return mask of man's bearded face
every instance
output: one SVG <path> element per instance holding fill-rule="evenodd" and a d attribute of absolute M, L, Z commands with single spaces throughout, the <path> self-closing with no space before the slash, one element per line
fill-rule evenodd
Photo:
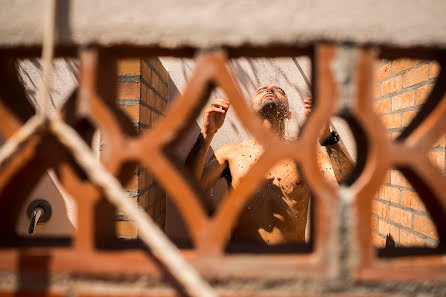
<path fill-rule="evenodd" d="M 253 110 L 257 112 L 267 119 L 273 117 L 277 119 L 287 118 L 289 115 L 289 107 L 288 100 L 284 91 L 279 87 L 273 84 L 266 84 L 257 90 L 252 97 L 251 101 Z"/>

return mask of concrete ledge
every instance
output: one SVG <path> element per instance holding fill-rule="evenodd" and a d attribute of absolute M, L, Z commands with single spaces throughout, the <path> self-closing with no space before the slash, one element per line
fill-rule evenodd
<path fill-rule="evenodd" d="M 262 46 L 273 43 L 288 45 L 304 44 L 319 40 L 336 41 L 350 41 L 361 44 L 371 43 L 402 47 L 420 46 L 446 48 L 446 42 L 446 1 L 440 0 L 389 0 L 385 1 L 367 0 L 332 0 L 328 1 L 314 0 L 271 1 L 267 0 L 251 1 L 219 1 L 197 0 L 193 1 L 173 0 L 156 1 L 78 0 L 61 0 L 58 13 L 59 45 L 76 45 L 94 43 L 106 46 L 126 43 L 137 46 L 154 46 L 166 48 L 175 48 L 188 46 L 204 48 L 224 45 L 229 46 L 251 45 Z M 0 0 L 0 47 L 34 46 L 41 44 L 45 2 L 41 0 Z"/>

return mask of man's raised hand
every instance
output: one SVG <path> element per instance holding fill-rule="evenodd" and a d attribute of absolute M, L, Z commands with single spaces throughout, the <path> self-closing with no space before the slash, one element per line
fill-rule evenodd
<path fill-rule="evenodd" d="M 221 98 L 215 100 L 212 104 L 205 109 L 204 114 L 203 125 L 202 132 L 204 137 L 211 137 L 220 129 L 224 122 L 227 111 L 230 106 L 230 102 L 228 98 Z"/>
<path fill-rule="evenodd" d="M 304 101 L 305 114 L 307 118 L 311 112 L 312 104 L 312 99 L 309 95 Z"/>
<path fill-rule="evenodd" d="M 308 96 L 304 101 L 305 114 L 307 118 L 308 117 L 312 110 L 312 97 Z M 327 123 L 322 132 L 322 139 L 323 139 L 330 135 L 330 125 L 331 124 Z"/>

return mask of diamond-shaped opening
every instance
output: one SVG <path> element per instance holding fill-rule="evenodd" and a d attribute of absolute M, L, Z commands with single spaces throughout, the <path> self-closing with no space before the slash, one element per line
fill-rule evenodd
<path fill-rule="evenodd" d="M 153 176 L 147 169 L 136 164 L 128 164 L 129 170 L 131 166 L 132 175 L 129 181 L 124 188 L 128 191 L 128 199 L 130 199 L 134 205 L 141 207 L 158 225 L 163 230 L 165 230 L 166 210 L 166 192 Z M 125 213 L 118 209 L 116 213 L 116 237 L 124 239 L 137 239 L 137 229 L 134 223 L 129 219 Z"/>
<path fill-rule="evenodd" d="M 52 112 L 58 109 L 60 109 L 67 100 L 72 92 L 77 88 L 79 81 L 79 64 L 78 59 L 72 58 L 55 58 L 52 63 L 53 71 L 49 89 L 50 94 L 50 98 L 49 108 Z M 18 73 L 20 77 L 29 100 L 33 103 L 34 106 L 39 105 L 40 88 L 42 84 L 42 76 L 43 66 L 40 58 L 31 58 L 27 59 L 18 59 L 16 65 Z"/>
<path fill-rule="evenodd" d="M 38 144 L 34 149 L 36 155 L 16 170 L 2 190 L 0 199 L 2 203 L 0 218 L 3 232 L 0 242 L 0 247 L 41 246 L 69 246 L 76 227 L 76 204 L 60 183 L 55 172 L 49 168 L 56 166 L 60 159 L 66 157 L 66 153 L 57 141 L 53 141 L 50 136 L 42 136 L 47 141 Z M 12 163 L 24 157 L 19 151 L 14 159 L 5 164 L 4 171 Z M 57 158 L 49 154 L 57 154 Z"/>
<path fill-rule="evenodd" d="M 154 176 L 145 168 L 136 162 L 126 162 L 121 167 L 118 177 L 119 180 L 124 180 L 123 187 L 127 192 L 127 197 L 134 205 L 142 209 L 158 226 L 162 231 L 166 231 L 166 192 Z M 95 237 L 96 247 L 100 249 L 115 249 L 119 248 L 132 249 L 145 249 L 147 248 L 138 237 L 138 229 L 136 225 L 128 215 L 122 210 L 116 207 L 104 197 L 101 197 L 94 206 L 95 220 Z M 182 248 L 192 248 L 193 246 L 187 235 L 184 241 L 179 242 L 178 246 Z M 184 230 L 187 234 L 187 228 L 183 226 Z"/>
<path fill-rule="evenodd" d="M 319 139 L 320 149 L 321 152 L 318 156 L 318 165 L 325 178 L 335 186 L 342 185 L 351 185 L 360 175 L 365 165 L 367 154 L 367 140 L 364 132 L 358 122 L 350 115 L 345 113 L 341 115 L 330 118 L 326 128 L 321 135 Z"/>
<path fill-rule="evenodd" d="M 71 240 L 76 224 L 76 205 L 61 185 L 54 170 L 48 168 L 57 166 L 56 162 L 62 158 L 67 157 L 66 152 L 52 135 L 40 135 L 41 140 L 33 149 L 36 155 L 14 173 L 10 181 L 2 191 L 2 221 L 2 226 L 5 227 L 0 246 L 67 246 L 71 244 Z M 39 105 L 38 94 L 41 83 L 41 65 L 39 59 L 9 59 L 2 56 L 1 63 L 5 87 L 2 87 L 2 102 L 18 121 L 23 123 L 33 115 L 36 105 Z M 71 77 L 69 73 L 76 76 L 77 68 L 73 59 L 55 59 L 53 63 L 55 73 L 50 85 L 50 111 L 53 112 L 73 96 L 72 92 L 77 84 L 77 77 Z M 86 121 L 79 120 L 75 128 L 80 132 L 86 141 L 91 140 L 89 125 Z M 9 117 L 2 124 L 2 132 L 7 135 L 14 131 L 3 130 L 13 123 Z M 21 151 L 5 165 L 23 158 Z M 33 215 L 37 216 L 36 225 L 32 224 Z M 73 66 L 72 72 L 66 69 L 67 65 Z M 84 174 L 81 170 L 77 170 L 79 178 Z"/>
<path fill-rule="evenodd" d="M 434 60 L 423 60 L 404 58 L 390 60 L 382 59 L 376 61 L 375 76 L 375 110 L 381 118 L 383 124 L 391 139 L 406 137 L 414 128 L 415 123 L 411 124 L 413 120 L 419 113 L 434 87 L 440 72 L 440 66 L 438 62 Z M 431 100 L 426 104 L 429 110 L 435 107 L 434 101 L 438 102 L 438 100 Z"/>
<path fill-rule="evenodd" d="M 54 171 L 48 170 L 39 180 L 22 205 L 17 220 L 15 228 L 16 234 L 24 238 L 72 238 L 77 224 L 77 207 L 75 202 L 71 196 L 63 188 Z M 33 217 L 37 218 L 36 226 L 33 223 Z"/>
<path fill-rule="evenodd" d="M 440 253 L 445 253 L 445 249 L 441 247 L 439 232 L 429 210 L 412 185 L 400 170 L 392 168 L 386 174 L 384 183 L 376 194 L 372 203 L 372 241 L 377 253 L 378 257 L 399 257 L 411 255 L 416 255 Z M 437 207 L 436 202 L 433 198 L 433 194 L 425 191 L 426 197 L 432 205 L 430 209 Z M 408 171 L 403 169 L 403 172 L 407 172 L 410 177 L 415 176 Z"/>
<path fill-rule="evenodd" d="M 305 232 L 308 210 L 308 190 L 302 179 L 291 181 L 291 173 L 277 174 L 278 167 L 285 168 L 297 175 L 300 171 L 293 160 L 282 160 L 265 171 L 265 180 L 242 209 L 226 248 L 226 252 L 286 252 L 311 251 L 310 239 L 305 240 L 305 234 L 310 235 L 310 231 Z M 206 171 L 206 166 L 214 164 L 219 171 L 217 176 L 202 180 L 200 193 L 207 191 L 200 202 L 210 216 L 214 219 L 228 195 L 234 188 L 236 194 L 239 181 L 258 161 L 263 153 L 263 149 L 259 143 L 255 141 L 234 113 L 234 108 L 230 107 L 223 124 L 213 138 L 204 162 L 205 172 L 212 176 L 211 171 Z M 292 141 L 296 139 L 306 118 L 303 101 L 311 92 L 311 60 L 307 57 L 273 59 L 266 58 L 256 59 L 241 58 L 230 60 L 228 63 L 248 104 L 253 94 L 266 84 L 275 84 L 286 92 L 290 104 L 291 117 L 285 120 L 284 141 Z M 207 102 L 197 114 L 196 122 L 189 126 L 188 132 L 180 135 L 182 139 L 170 144 L 166 152 L 187 179 L 194 175 L 192 171 L 183 171 L 192 168 L 189 163 L 197 143 L 197 137 L 203 128 L 203 111 L 217 99 L 227 97 L 218 86 L 208 93 Z M 194 62 L 190 60 L 170 58 L 162 58 L 163 65 L 168 69 L 170 77 L 169 91 L 176 93 L 187 83 L 194 70 Z M 294 222 L 289 215 L 293 212 L 289 204 L 302 204 L 294 216 Z M 293 229 L 284 241 L 281 229 Z M 169 204 L 168 204 L 167 223 L 178 218 L 169 216 Z M 271 193 L 269 198 L 258 198 L 266 194 L 268 189 Z M 200 183 L 195 178 L 194 184 L 200 188 Z M 293 187 L 295 198 L 290 198 Z M 298 193 L 297 188 L 302 188 L 302 193 Z M 284 191 L 290 192 L 285 198 Z M 252 222 L 248 227 L 247 220 Z M 172 98 L 171 92 L 168 98 Z M 300 221 L 298 227 L 296 221 Z"/>

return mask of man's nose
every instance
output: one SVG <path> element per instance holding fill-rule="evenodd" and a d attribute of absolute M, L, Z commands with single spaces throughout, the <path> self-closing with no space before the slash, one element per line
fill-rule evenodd
<path fill-rule="evenodd" d="M 272 93 L 273 94 L 274 93 L 274 89 L 271 87 L 272 88 L 267 88 L 267 93 Z"/>

